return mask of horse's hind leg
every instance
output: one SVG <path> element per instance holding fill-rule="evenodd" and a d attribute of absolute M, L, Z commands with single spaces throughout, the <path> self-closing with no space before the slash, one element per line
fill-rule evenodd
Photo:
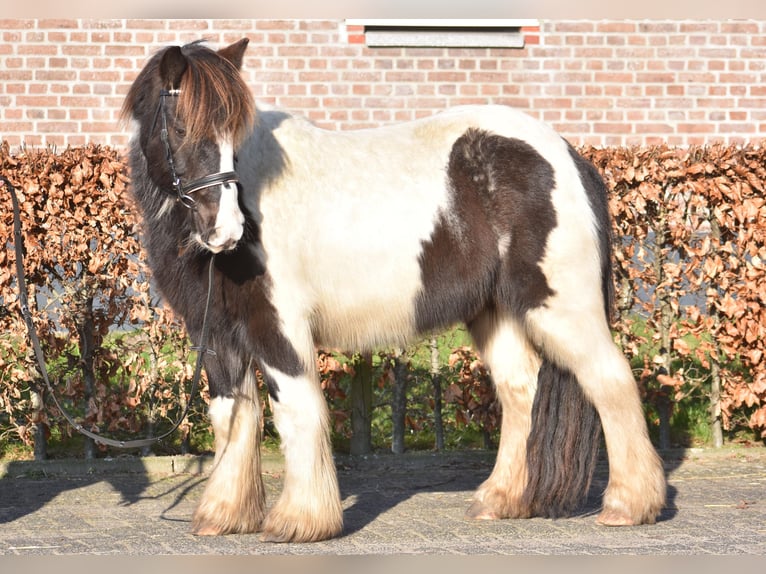
<path fill-rule="evenodd" d="M 628 525 L 654 523 L 664 505 L 666 492 L 666 482 L 661 462 L 649 438 L 637 387 L 629 363 L 613 341 L 600 304 L 576 303 L 557 295 L 548 299 L 546 305 L 529 311 L 526 317 L 526 324 L 546 355 L 572 372 L 600 415 L 609 461 L 609 480 L 598 522 L 609 525 Z"/>
<path fill-rule="evenodd" d="M 240 375 L 241 385 L 226 394 L 219 394 L 221 381 L 228 383 L 226 370 L 222 368 L 218 358 L 207 358 L 206 365 L 211 391 L 211 398 L 209 412 L 215 438 L 215 453 L 214 466 L 192 521 L 192 532 L 199 535 L 218 535 L 232 533 L 248 533 L 258 531 L 264 516 L 265 496 L 261 474 L 260 455 L 260 421 L 261 415 L 256 378 L 252 366 Z"/>
<path fill-rule="evenodd" d="M 531 425 L 531 415 L 540 364 L 540 359 L 527 338 L 522 326 L 512 317 L 499 317 L 492 311 L 487 311 L 468 326 L 483 359 L 489 368 L 502 409 L 502 421 L 500 442 L 494 468 L 490 476 L 475 492 L 474 501 L 467 511 L 467 517 L 481 519 L 516 518 L 526 515 L 521 500 L 527 481 L 526 445 Z"/>

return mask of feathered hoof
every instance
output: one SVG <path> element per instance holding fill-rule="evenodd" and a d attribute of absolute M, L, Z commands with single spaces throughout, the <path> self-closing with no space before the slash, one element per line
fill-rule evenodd
<path fill-rule="evenodd" d="M 218 536 L 226 534 L 221 528 L 213 525 L 200 525 L 202 526 L 192 528 L 192 534 L 196 536 Z"/>
<path fill-rule="evenodd" d="M 635 521 L 626 513 L 611 509 L 605 509 L 597 516 L 596 523 L 601 525 L 617 527 L 618 526 L 632 526 L 636 525 Z"/>
<path fill-rule="evenodd" d="M 259 531 L 262 520 L 262 515 L 257 512 L 253 512 L 249 515 L 242 515 L 232 511 L 228 512 L 205 512 L 203 508 L 198 508 L 192 520 L 192 526 L 191 531 L 193 535 L 200 536 L 218 536 L 230 534 L 240 534 L 253 533 Z"/>
<path fill-rule="evenodd" d="M 596 523 L 601 525 L 614 527 L 627 526 L 636 526 L 644 524 L 654 524 L 661 511 L 663 505 L 659 502 L 648 507 L 640 507 L 631 509 L 628 505 L 613 503 L 606 503 L 596 519 Z"/>
<path fill-rule="evenodd" d="M 492 508 L 477 500 L 472 503 L 470 507 L 466 510 L 465 517 L 471 520 L 498 520 L 502 518 L 502 516 Z"/>
<path fill-rule="evenodd" d="M 316 542 L 331 539 L 339 535 L 342 531 L 343 523 L 341 518 L 334 520 L 318 519 L 300 515 L 291 519 L 273 510 L 267 516 L 263 523 L 261 530 L 260 540 L 264 542 L 280 543 L 295 542 Z"/>
<path fill-rule="evenodd" d="M 519 496 L 516 496 L 509 492 L 498 489 L 481 489 L 474 495 L 474 500 L 465 513 L 466 519 L 479 520 L 493 520 L 508 519 L 529 518 L 529 512 L 522 506 Z"/>
<path fill-rule="evenodd" d="M 666 481 L 659 462 L 651 466 L 649 471 L 639 472 L 634 475 L 639 478 L 629 483 L 625 481 L 616 481 L 608 485 L 603 500 L 603 508 L 596 520 L 598 524 L 609 526 L 635 526 L 645 524 L 654 524 L 664 508 L 666 500 Z"/>

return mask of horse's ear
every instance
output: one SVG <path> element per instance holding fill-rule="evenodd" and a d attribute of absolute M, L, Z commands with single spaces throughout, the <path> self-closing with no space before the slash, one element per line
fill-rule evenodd
<path fill-rule="evenodd" d="M 249 39 L 245 37 L 233 44 L 219 50 L 218 54 L 232 63 L 237 69 L 241 69 L 245 51 L 249 43 Z"/>
<path fill-rule="evenodd" d="M 168 89 L 178 89 L 183 75 L 187 68 L 187 61 L 179 46 L 171 46 L 165 51 L 160 62 L 160 76 L 164 86 Z"/>

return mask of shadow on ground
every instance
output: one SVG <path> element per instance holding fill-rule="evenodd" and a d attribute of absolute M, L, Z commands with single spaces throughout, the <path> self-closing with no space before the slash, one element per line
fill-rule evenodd
<path fill-rule="evenodd" d="M 100 483 L 107 483 L 120 497 L 119 506 L 129 506 L 147 498 L 173 497 L 166 511 L 176 506 L 183 498 L 187 492 L 206 480 L 200 474 L 202 470 L 202 458 L 198 463 L 186 468 L 188 478 L 174 485 L 173 490 L 148 495 L 149 486 L 158 478 L 146 469 L 145 460 L 137 456 L 124 455 L 113 459 L 95 459 L 90 461 L 78 459 L 8 462 L 0 470 L 0 524 L 6 524 L 33 513 L 47 505 L 58 496 L 78 491 Z M 171 469 L 171 464 L 167 463 L 160 466 Z M 103 505 L 112 504 L 112 498 Z"/>
<path fill-rule="evenodd" d="M 342 498 L 354 497 L 354 502 L 344 512 L 344 535 L 350 535 L 362 529 L 380 515 L 420 492 L 437 492 L 474 491 L 490 474 L 494 464 L 496 452 L 480 451 L 466 451 L 458 453 L 415 454 L 400 456 L 387 454 L 363 457 L 344 457 L 336 460 Z M 608 464 L 603 452 L 597 466 L 587 499 L 576 515 L 580 516 L 597 515 L 601 508 L 602 496 L 608 481 Z M 662 453 L 666 478 L 670 476 L 683 462 L 686 450 L 680 449 Z M 666 506 L 658 518 L 658 522 L 670 520 L 677 515 L 676 499 L 677 489 L 668 483 Z"/>
<path fill-rule="evenodd" d="M 352 457 L 339 455 L 336 460 L 342 499 L 353 501 L 344 512 L 344 535 L 350 535 L 364 528 L 382 514 L 419 493 L 473 491 L 490 475 L 496 453 L 487 451 L 463 451 L 450 453 L 410 453 L 403 455 L 384 454 Z M 203 487 L 205 480 L 201 462 L 197 473 L 192 469 L 184 480 L 173 482 L 173 487 L 163 492 L 148 488 L 156 478 L 146 471 L 141 458 L 125 456 L 123 465 L 98 460 L 91 462 L 84 460 L 6 463 L 4 476 L 0 480 L 0 524 L 9 524 L 22 517 L 34 513 L 57 497 L 99 483 L 108 483 L 120 496 L 119 506 L 131 505 L 146 498 L 164 499 L 168 502 L 163 515 L 183 501 L 193 489 Z M 603 455 L 599 461 L 587 500 L 578 515 L 595 515 L 600 509 L 602 494 L 608 479 L 608 467 Z M 663 455 L 666 475 L 670 475 L 683 461 L 685 451 L 670 451 Z M 671 520 L 676 514 L 676 488 L 669 484 L 667 503 L 659 521 Z M 270 497 L 269 504 L 273 503 L 275 497 Z"/>

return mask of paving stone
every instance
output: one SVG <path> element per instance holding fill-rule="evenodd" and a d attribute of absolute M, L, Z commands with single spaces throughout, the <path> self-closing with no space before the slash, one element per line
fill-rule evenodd
<path fill-rule="evenodd" d="M 669 502 L 657 524 L 627 528 L 607 528 L 594 524 L 601 494 L 608 478 L 606 463 L 600 462 L 587 504 L 581 513 L 571 518 L 488 521 L 473 522 L 463 518 L 473 490 L 491 473 L 494 454 L 481 452 L 391 454 L 336 458 L 344 507 L 345 531 L 334 540 L 310 544 L 269 544 L 260 542 L 256 534 L 198 538 L 189 534 L 190 519 L 211 467 L 209 457 L 121 457 L 119 464 L 109 460 L 85 461 L 5 462 L 0 468 L 0 554 L 8 556 L 57 555 L 197 555 L 399 555 L 403 554 L 476 555 L 670 555 L 715 554 L 766 555 L 766 448 L 755 447 L 718 450 L 682 450 L 663 453 L 669 484 Z M 264 458 L 267 504 L 273 504 L 283 481 L 282 460 L 272 455 Z"/>

